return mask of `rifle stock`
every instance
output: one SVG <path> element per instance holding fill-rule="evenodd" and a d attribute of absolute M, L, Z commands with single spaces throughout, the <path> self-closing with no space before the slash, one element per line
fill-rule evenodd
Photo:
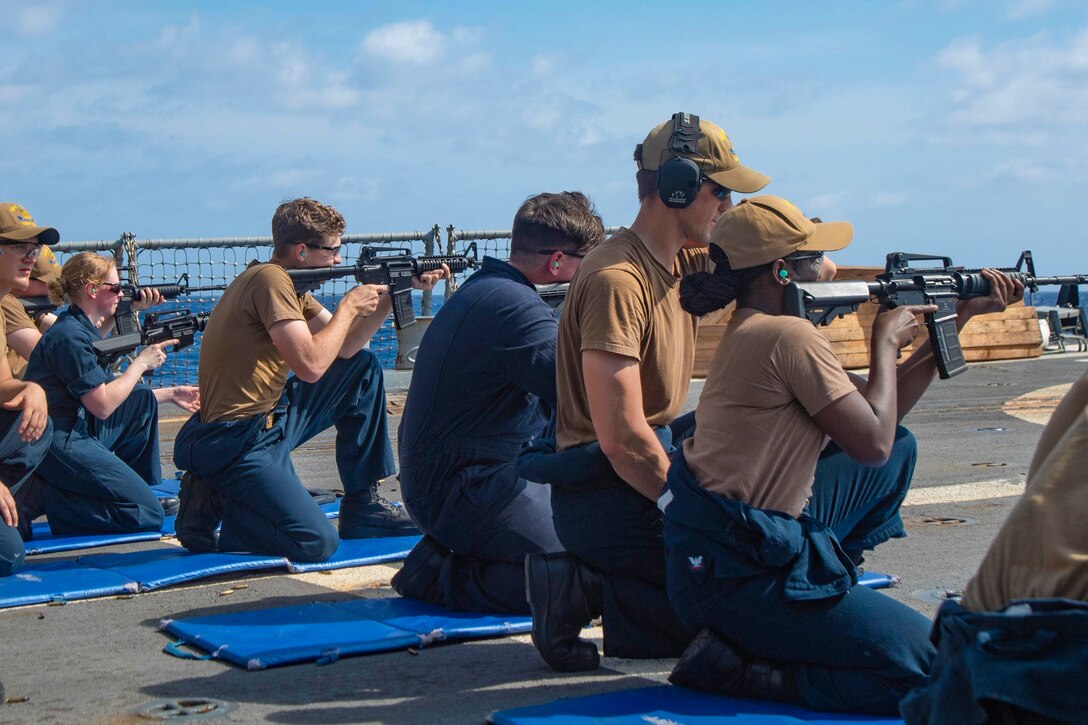
<path fill-rule="evenodd" d="M 979 269 L 966 269 L 954 266 L 949 257 L 901 253 L 887 254 L 886 270 L 872 282 L 795 282 L 787 285 L 785 302 L 787 314 L 806 317 L 815 324 L 827 325 L 836 318 L 856 311 L 859 305 L 872 299 L 890 308 L 906 305 L 934 304 L 938 307 L 937 311 L 924 314 L 924 318 L 940 378 L 947 379 L 964 371 L 967 367 L 956 327 L 956 301 L 990 295 L 990 285 Z M 1040 286 L 1088 284 L 1088 275 L 1073 275 L 1042 277 L 1036 276 L 1032 255 L 1029 250 L 1022 253 L 1015 267 L 996 269 L 1022 282 L 1029 291 L 1037 291 Z M 918 261 L 938 261 L 940 267 L 914 267 Z"/>

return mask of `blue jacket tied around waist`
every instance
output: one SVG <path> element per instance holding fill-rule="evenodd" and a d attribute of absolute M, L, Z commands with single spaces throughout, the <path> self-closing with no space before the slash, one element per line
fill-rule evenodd
<path fill-rule="evenodd" d="M 798 518 L 774 511 L 757 509 L 742 502 L 732 500 L 702 488 L 691 473 L 681 448 L 674 455 L 665 490 L 658 503 L 665 516 L 665 536 L 669 549 L 687 556 L 694 566 L 700 565 L 709 573 L 721 579 L 738 579 L 785 570 L 785 596 L 792 601 L 820 600 L 847 593 L 857 582 L 857 569 L 840 546 L 834 534 L 826 525 L 804 513 Z"/>

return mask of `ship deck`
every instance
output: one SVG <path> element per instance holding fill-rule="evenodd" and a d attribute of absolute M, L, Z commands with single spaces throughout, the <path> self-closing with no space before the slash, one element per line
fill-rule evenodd
<path fill-rule="evenodd" d="M 535 704 L 563 696 L 579 696 L 664 682 L 673 660 L 634 661 L 603 657 L 601 669 L 587 674 L 555 674 L 539 659 L 527 635 L 446 645 L 409 652 L 343 658 L 325 667 L 306 663 L 251 673 L 221 662 L 180 660 L 161 652 L 168 638 L 156 630 L 159 620 L 311 602 L 395 596 L 389 585 L 395 566 L 376 566 L 325 573 L 232 576 L 146 594 L 0 610 L 1 677 L 9 697 L 26 701 L 0 706 L 0 722 L 70 723 L 149 722 L 130 713 L 135 707 L 162 698 L 207 697 L 238 703 L 223 722 L 330 723 L 367 722 L 432 723 L 479 723 L 492 710 Z M 903 582 L 886 593 L 932 618 L 945 593 L 962 590 L 1019 494 L 1043 423 L 1066 388 L 1088 369 L 1088 354 L 1064 353 L 1026 360 L 973 364 L 967 373 L 948 381 L 936 381 L 905 422 L 919 439 L 920 457 L 912 490 L 903 510 L 909 537 L 889 542 L 867 558 L 867 568 L 897 574 Z M 297 470 L 309 487 L 338 487 L 330 431 L 296 451 Z M 166 457 L 183 418 L 179 410 L 164 410 L 161 436 Z M 387 379 L 392 412 L 403 397 L 408 374 L 390 372 Z M 686 407 L 693 408 L 703 384 L 695 380 Z M 156 544 L 106 548 L 100 551 L 131 550 Z M 37 562 L 69 555 L 35 556 Z M 600 629 L 588 631 L 600 643 Z M 163 471 L 174 473 L 167 459 Z"/>

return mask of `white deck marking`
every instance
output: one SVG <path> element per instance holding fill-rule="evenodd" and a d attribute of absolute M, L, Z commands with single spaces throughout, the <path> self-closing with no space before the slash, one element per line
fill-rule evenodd
<path fill-rule="evenodd" d="M 1048 422 L 1053 411 L 1060 401 L 1073 385 L 1069 383 L 1041 388 L 1011 399 L 1002 406 L 1002 411 L 1009 415 L 1028 422 L 1043 425 Z"/>
<path fill-rule="evenodd" d="M 905 506 L 941 504 L 981 500 L 1022 495 L 1025 488 L 1025 483 L 1012 479 L 1004 478 L 980 482 L 915 488 L 909 491 L 903 504 Z"/>

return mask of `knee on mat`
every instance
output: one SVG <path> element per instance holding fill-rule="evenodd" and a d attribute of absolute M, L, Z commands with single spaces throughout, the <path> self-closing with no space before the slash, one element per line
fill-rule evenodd
<path fill-rule="evenodd" d="M 17 572 L 22 566 L 25 560 L 25 552 L 20 544 L 16 547 L 3 546 L 0 550 L 0 578 L 9 576 Z"/>
<path fill-rule="evenodd" d="M 307 532 L 310 536 L 296 538 L 294 542 L 294 551 L 286 555 L 289 560 L 304 563 L 314 563 L 326 561 L 334 554 L 339 545 L 339 538 L 335 529 L 330 525 L 327 531 L 321 531 Z"/>

